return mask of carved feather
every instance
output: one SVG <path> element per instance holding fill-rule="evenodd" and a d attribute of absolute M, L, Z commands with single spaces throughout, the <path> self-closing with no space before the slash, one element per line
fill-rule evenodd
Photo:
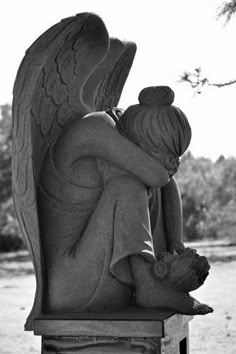
<path fill-rule="evenodd" d="M 76 116 L 82 116 L 90 112 L 108 108 L 117 105 L 135 54 L 135 45 L 131 43 L 122 43 L 121 41 L 112 39 L 111 43 L 105 26 L 101 19 L 96 15 L 88 13 L 84 13 L 65 19 L 52 27 L 36 40 L 27 51 L 18 71 L 13 92 L 13 196 L 18 220 L 33 261 L 37 283 L 35 302 L 25 325 L 26 330 L 32 330 L 32 320 L 43 311 L 43 281 L 44 277 L 43 258 L 40 240 L 40 228 L 37 210 L 37 189 L 40 171 L 45 154 L 50 146 L 64 130 L 69 120 Z"/>

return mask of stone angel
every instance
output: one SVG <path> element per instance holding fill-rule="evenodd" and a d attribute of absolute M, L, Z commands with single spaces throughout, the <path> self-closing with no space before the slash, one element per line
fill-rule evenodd
<path fill-rule="evenodd" d="M 32 329 L 32 319 L 43 313 L 52 314 L 84 312 L 107 312 L 121 309 L 131 304 L 149 308 L 168 308 L 176 312 L 186 314 L 205 314 L 213 311 L 210 307 L 200 303 L 188 294 L 202 284 L 208 274 L 209 266 L 207 260 L 197 255 L 196 251 L 184 248 L 182 237 L 182 212 L 180 195 L 174 175 L 178 171 L 179 159 L 190 143 L 191 131 L 187 118 L 181 110 L 173 105 L 174 93 L 169 87 L 149 87 L 141 91 L 138 104 L 131 106 L 125 111 L 117 108 L 119 100 L 136 52 L 136 44 L 110 38 L 103 22 L 98 16 L 90 13 L 83 13 L 76 16 L 65 19 L 51 28 L 36 40 L 27 51 L 18 71 L 14 87 L 13 112 L 13 192 L 15 207 L 20 226 L 33 260 L 37 283 L 34 305 L 26 324 L 26 329 Z"/>

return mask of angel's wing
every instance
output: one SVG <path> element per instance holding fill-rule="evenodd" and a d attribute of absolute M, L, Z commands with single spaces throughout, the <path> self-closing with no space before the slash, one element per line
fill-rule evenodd
<path fill-rule="evenodd" d="M 40 240 L 40 228 L 37 210 L 37 189 L 40 170 L 46 151 L 64 130 L 69 120 L 86 114 L 90 112 L 108 108 L 113 105 L 117 105 L 135 54 L 135 45 L 131 43 L 124 43 L 115 39 L 110 40 L 105 25 L 98 16 L 88 13 L 84 13 L 65 19 L 51 28 L 35 41 L 27 51 L 18 71 L 14 87 L 13 108 L 13 197 L 18 220 L 33 261 L 36 277 L 36 292 L 34 304 L 25 326 L 26 330 L 32 330 L 32 320 L 43 311 L 43 258 Z"/>
<path fill-rule="evenodd" d="M 112 107 L 117 107 L 122 91 L 132 65 L 136 51 L 136 44 L 132 42 L 123 42 L 116 38 L 111 38 L 109 51 L 106 57 L 94 73 L 90 77 L 86 83 L 83 92 L 83 100 L 92 106 L 94 111 L 102 111 Z M 90 95 L 92 90 L 95 95 Z"/>

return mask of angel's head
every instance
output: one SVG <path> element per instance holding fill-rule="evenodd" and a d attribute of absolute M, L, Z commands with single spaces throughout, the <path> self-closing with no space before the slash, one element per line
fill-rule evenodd
<path fill-rule="evenodd" d="M 179 158 L 186 151 L 191 139 L 191 129 L 188 121 L 184 113 L 178 108 L 172 105 L 174 98 L 174 92 L 168 87 L 162 85 L 157 87 L 149 87 L 142 90 L 139 95 L 139 104 L 130 106 L 119 119 L 119 123 L 127 138 L 156 158 L 160 160 L 167 169 L 172 176 L 177 171 L 179 164 Z"/>
<path fill-rule="evenodd" d="M 204 282 L 209 273 L 210 266 L 207 260 L 204 256 L 199 256 L 195 250 L 190 248 L 186 248 L 180 255 L 175 252 L 164 252 L 158 256 L 153 268 L 154 276 L 158 279 L 162 280 L 165 284 L 174 289 L 178 291 L 182 291 L 187 293 L 196 289 L 201 286 Z"/>

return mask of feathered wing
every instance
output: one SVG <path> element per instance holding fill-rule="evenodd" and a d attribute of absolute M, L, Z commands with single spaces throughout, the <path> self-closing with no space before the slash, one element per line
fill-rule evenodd
<path fill-rule="evenodd" d="M 85 105 L 82 100 L 82 88 L 88 77 L 108 52 L 109 40 L 106 29 L 102 21 L 96 16 L 88 14 L 82 14 L 64 20 L 50 29 L 33 44 L 26 53 L 18 72 L 14 88 L 13 112 L 13 196 L 17 215 L 22 232 L 25 238 L 33 260 L 36 276 L 37 286 L 34 306 L 26 324 L 26 329 L 32 329 L 32 319 L 40 313 L 42 304 L 43 278 L 42 268 L 43 264 L 42 250 L 40 244 L 40 237 L 37 210 L 37 187 L 40 169 L 45 153 L 54 139 L 61 134 L 67 122 L 75 113 L 84 114 L 89 112 L 90 108 Z"/>
<path fill-rule="evenodd" d="M 33 319 L 42 312 L 43 296 L 43 258 L 40 240 L 40 228 L 37 210 L 37 189 L 40 171 L 45 154 L 49 147 L 64 130 L 68 122 L 76 116 L 82 116 L 90 112 L 108 108 L 117 104 L 134 58 L 135 50 L 135 45 L 117 40 L 110 40 L 105 26 L 101 19 L 96 15 L 88 13 L 84 13 L 65 19 L 51 28 L 35 41 L 27 51 L 18 71 L 14 87 L 13 96 L 13 196 L 17 217 L 33 261 L 36 277 L 36 292 L 34 304 L 25 326 L 27 330 L 33 330 Z"/>
<path fill-rule="evenodd" d="M 103 111 L 109 108 L 117 106 L 124 86 L 132 65 L 136 51 L 136 44 L 132 42 L 124 41 L 123 42 L 116 38 L 111 38 L 109 51 L 106 57 L 92 74 L 86 83 L 83 92 L 83 96 L 84 102 L 88 102 L 89 105 L 94 107 L 93 111 Z M 91 95 L 91 90 L 95 94 Z"/>

